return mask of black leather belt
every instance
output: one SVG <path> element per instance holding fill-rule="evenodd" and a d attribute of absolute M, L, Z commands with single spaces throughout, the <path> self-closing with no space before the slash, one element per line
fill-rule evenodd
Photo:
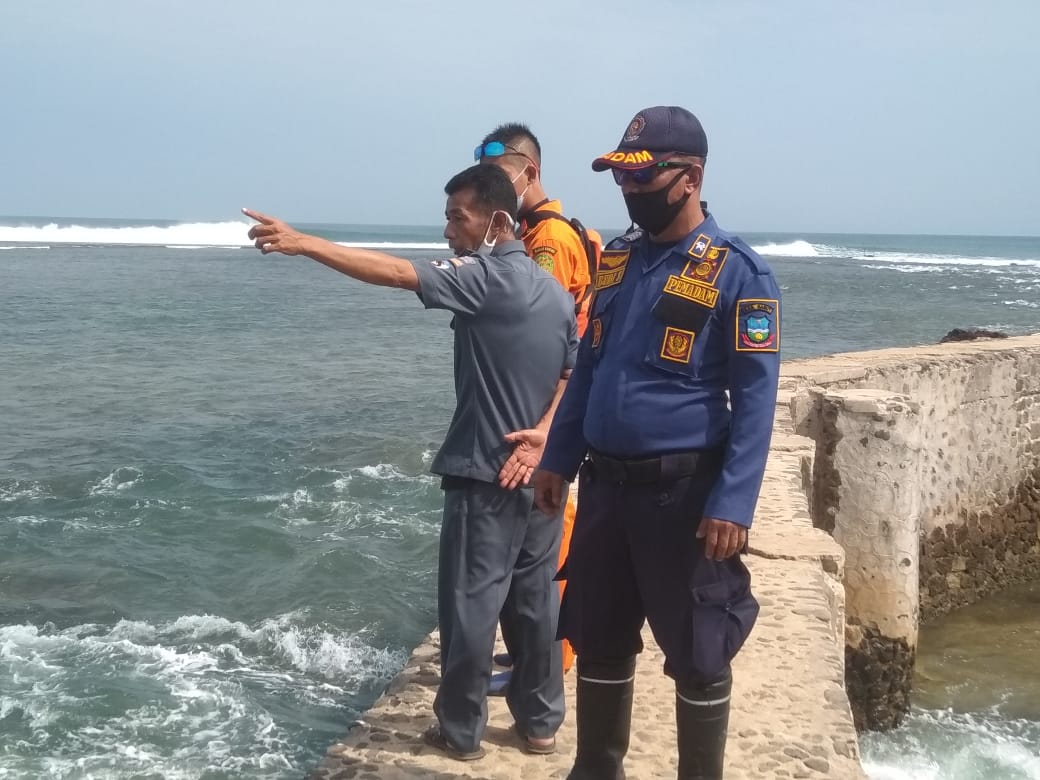
<path fill-rule="evenodd" d="M 588 453 L 588 459 L 594 469 L 594 477 L 616 484 L 648 484 L 671 481 L 695 474 L 700 466 L 721 460 L 721 449 L 682 452 L 641 459 L 618 459 L 590 449 Z"/>

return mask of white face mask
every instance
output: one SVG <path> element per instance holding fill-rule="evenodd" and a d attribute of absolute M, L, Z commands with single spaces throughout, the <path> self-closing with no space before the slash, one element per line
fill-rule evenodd
<path fill-rule="evenodd" d="M 481 245 L 480 253 L 485 254 L 490 254 L 495 247 L 497 243 L 498 238 L 489 241 L 489 237 L 493 227 L 495 216 L 500 213 L 505 216 L 508 224 L 512 224 L 512 219 L 507 212 L 497 210 L 492 213 L 490 221 Z"/>
<path fill-rule="evenodd" d="M 525 195 L 530 186 L 530 182 L 528 182 L 523 191 L 517 195 L 517 215 L 520 213 Z M 523 175 L 524 171 L 522 170 L 511 180 L 511 184 L 513 184 Z"/>

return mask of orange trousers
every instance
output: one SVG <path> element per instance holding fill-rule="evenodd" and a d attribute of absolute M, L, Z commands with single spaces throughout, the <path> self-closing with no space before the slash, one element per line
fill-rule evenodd
<path fill-rule="evenodd" d="M 573 495 L 568 495 L 563 518 L 563 528 L 559 555 L 558 568 L 562 567 L 568 554 L 576 512 L 576 503 Z M 570 643 L 565 638 L 562 642 L 563 660 L 563 668 L 565 675 L 573 665 L 575 658 L 575 653 Z M 560 581 L 560 592 L 562 596 L 566 588 L 566 581 Z"/>

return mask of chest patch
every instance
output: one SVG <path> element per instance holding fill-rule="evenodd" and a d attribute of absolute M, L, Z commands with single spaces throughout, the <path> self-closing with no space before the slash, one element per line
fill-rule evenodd
<path fill-rule="evenodd" d="M 630 250 L 604 250 L 600 260 L 599 268 L 596 274 L 595 289 L 600 290 L 617 285 L 622 281 L 630 256 Z"/>
<path fill-rule="evenodd" d="M 685 278 L 697 283 L 714 286 L 727 260 L 729 248 L 712 247 L 705 252 L 703 257 L 688 262 L 680 275 Z"/>
<path fill-rule="evenodd" d="M 692 352 L 692 348 L 695 336 L 694 332 L 673 327 L 667 326 L 664 332 L 660 353 L 660 357 L 667 360 L 684 364 L 689 363 Z"/>

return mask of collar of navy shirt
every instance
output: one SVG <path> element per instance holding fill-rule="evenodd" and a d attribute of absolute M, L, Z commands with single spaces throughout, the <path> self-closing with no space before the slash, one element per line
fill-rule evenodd
<path fill-rule="evenodd" d="M 687 256 L 690 249 L 699 236 L 706 235 L 711 241 L 715 238 L 718 231 L 718 227 L 712 215 L 705 210 L 705 219 L 685 237 L 671 245 L 671 249 L 660 253 L 655 256 L 652 249 L 655 245 L 645 233 L 640 240 L 643 257 L 643 274 L 651 272 L 675 252 L 680 252 L 683 257 Z"/>

